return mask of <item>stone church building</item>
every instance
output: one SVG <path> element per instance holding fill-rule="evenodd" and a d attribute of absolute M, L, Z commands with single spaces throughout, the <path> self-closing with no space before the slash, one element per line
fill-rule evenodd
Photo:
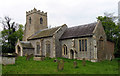
<path fill-rule="evenodd" d="M 23 41 L 20 41 L 18 40 L 15 47 L 16 49 L 16 54 L 17 52 L 19 56 L 24 56 L 27 54 L 34 54 L 34 56 L 48 56 L 52 58 L 55 57 L 62 57 L 72 59 L 81 59 L 85 58 L 86 60 L 97 61 L 108 59 L 110 59 L 114 57 L 113 55 L 114 51 L 114 43 L 107 41 L 106 35 L 103 27 L 100 21 L 95 22 L 93 23 L 82 25 L 71 27 L 70 28 L 65 24 L 62 25 L 57 27 L 52 28 L 48 28 L 47 23 L 47 13 L 36 9 L 34 8 L 33 10 L 26 12 L 26 21 L 24 33 Z"/>

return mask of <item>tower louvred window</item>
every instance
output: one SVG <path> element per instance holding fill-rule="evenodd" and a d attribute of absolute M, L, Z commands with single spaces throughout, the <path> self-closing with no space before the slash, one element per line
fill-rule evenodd
<path fill-rule="evenodd" d="M 40 24 L 43 24 L 43 18 L 40 18 Z"/>
<path fill-rule="evenodd" d="M 31 25 L 31 20 L 32 20 L 30 16 L 29 18 L 29 22 Z"/>

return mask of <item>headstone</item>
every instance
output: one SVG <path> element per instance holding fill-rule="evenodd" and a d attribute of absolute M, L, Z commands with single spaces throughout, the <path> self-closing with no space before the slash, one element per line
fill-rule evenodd
<path fill-rule="evenodd" d="M 82 63 L 83 66 L 86 66 L 85 58 L 83 58 Z"/>
<path fill-rule="evenodd" d="M 46 53 L 46 58 L 49 59 L 50 59 L 50 54 L 48 53 Z"/>
<path fill-rule="evenodd" d="M 46 57 L 49 57 L 51 55 L 48 53 L 46 53 Z"/>
<path fill-rule="evenodd" d="M 75 61 L 73 62 L 74 68 L 77 68 L 77 62 Z"/>
<path fill-rule="evenodd" d="M 62 59 L 58 61 L 58 67 L 57 65 L 58 70 L 63 70 L 64 68 L 64 61 Z"/>
<path fill-rule="evenodd" d="M 57 62 L 59 60 L 55 59 L 54 58 L 54 62 Z"/>
<path fill-rule="evenodd" d="M 33 56 L 33 54 L 28 55 L 26 56 L 26 60 L 30 60 Z"/>
<path fill-rule="evenodd" d="M 43 61 L 45 58 L 46 57 L 41 57 L 41 61 Z"/>

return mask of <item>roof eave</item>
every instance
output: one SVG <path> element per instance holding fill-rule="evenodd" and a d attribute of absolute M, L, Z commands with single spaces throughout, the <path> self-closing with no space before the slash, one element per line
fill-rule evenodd
<path fill-rule="evenodd" d="M 61 40 L 69 39 L 78 38 L 88 37 L 92 37 L 94 35 L 92 34 L 90 35 L 82 36 L 74 37 L 62 38 L 58 40 Z"/>
<path fill-rule="evenodd" d="M 33 40 L 40 39 L 44 38 L 53 37 L 53 34 L 52 36 L 48 36 L 42 37 L 35 38 L 27 39 L 28 40 Z"/>
<path fill-rule="evenodd" d="M 30 47 L 23 47 L 23 49 L 35 49 L 33 47 L 29 48 Z"/>

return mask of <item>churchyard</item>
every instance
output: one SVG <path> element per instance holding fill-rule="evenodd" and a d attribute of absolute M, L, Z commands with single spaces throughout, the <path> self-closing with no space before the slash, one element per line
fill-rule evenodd
<path fill-rule="evenodd" d="M 111 61 L 105 60 L 106 61 L 97 62 L 93 62 L 81 60 L 68 59 L 62 58 L 56 58 L 58 59 L 52 58 L 45 58 L 44 60 L 40 61 L 35 61 L 32 57 L 30 60 L 26 60 L 26 57 L 18 57 L 15 63 L 16 64 L 8 65 L 2 65 L 2 74 L 118 74 L 118 62 L 117 60 L 119 59 L 115 59 Z M 63 64 L 59 66 L 58 64 Z"/>

